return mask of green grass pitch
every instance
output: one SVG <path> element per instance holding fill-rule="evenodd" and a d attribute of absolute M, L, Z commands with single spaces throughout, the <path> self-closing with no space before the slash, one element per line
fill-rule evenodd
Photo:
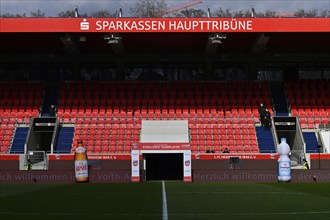
<path fill-rule="evenodd" d="M 237 219 L 241 220 L 250 219 L 256 220 L 267 219 L 305 219 L 330 220 L 330 183 L 187 183 L 171 181 L 165 181 L 165 189 L 168 219 Z M 0 218 L 5 220 L 24 219 L 55 219 L 59 220 L 74 219 L 144 219 L 163 219 L 164 210 L 163 203 L 162 182 L 149 182 L 145 183 L 109 184 L 38 184 L 0 184 Z"/>

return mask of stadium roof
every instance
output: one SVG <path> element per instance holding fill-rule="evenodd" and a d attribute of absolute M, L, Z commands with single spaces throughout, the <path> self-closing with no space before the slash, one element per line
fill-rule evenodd
<path fill-rule="evenodd" d="M 209 40 L 209 33 L 124 33 L 120 35 L 122 39 L 122 44 L 126 53 L 203 53 Z M 329 53 L 330 49 L 330 33 L 270 33 L 265 35 L 270 38 L 262 47 L 262 52 L 277 53 Z M 0 33 L 1 53 L 60 53 L 65 52 L 61 38 L 66 34 L 52 33 Z M 113 47 L 104 38 L 105 34 L 101 33 L 72 33 L 68 40 L 72 41 L 80 53 L 113 53 Z M 226 33 L 226 39 L 219 44 L 217 49 L 218 53 L 230 53 L 249 52 L 259 37 L 260 33 Z M 81 36 L 85 37 L 85 41 L 80 41 Z"/>
<path fill-rule="evenodd" d="M 238 53 L 242 55 L 265 54 L 301 53 L 308 54 L 314 53 L 321 54 L 329 60 L 330 42 L 330 18 L 300 19 L 296 18 L 258 19 L 176 19 L 126 19 L 132 21 L 166 22 L 164 29 L 135 31 L 128 29 L 116 32 L 98 30 L 97 22 L 111 22 L 126 21 L 122 19 L 91 19 L 85 20 L 81 18 L 69 19 L 58 19 L 54 18 L 42 19 L 0 19 L 1 26 L 0 33 L 1 50 L 0 54 L 4 59 L 11 54 L 67 54 L 71 55 L 84 54 L 114 55 L 123 54 L 159 54 L 166 57 L 170 54 L 184 54 L 207 55 L 216 59 L 214 55 L 233 54 Z M 167 29 L 170 22 L 177 21 L 201 21 L 230 22 L 234 20 L 240 22 L 251 22 L 250 30 L 247 24 L 243 30 L 224 29 L 215 33 L 214 28 L 202 29 L 201 22 L 195 31 L 187 28 L 180 31 L 172 31 Z M 211 36 L 218 34 L 225 34 L 225 39 L 221 39 L 221 42 L 212 43 Z M 109 34 L 113 34 L 120 40 L 109 43 Z M 81 23 L 89 21 L 88 29 Z"/>

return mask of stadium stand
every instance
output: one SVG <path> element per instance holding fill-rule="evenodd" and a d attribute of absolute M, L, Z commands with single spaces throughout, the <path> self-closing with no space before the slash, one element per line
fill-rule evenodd
<path fill-rule="evenodd" d="M 104 82 L 91 82 L 67 82 L 60 85 L 60 95 L 56 99 L 57 88 L 51 92 L 52 100 L 58 100 L 58 110 L 57 114 L 63 124 L 71 124 L 75 127 L 73 136 L 68 135 L 64 130 L 74 128 L 62 128 L 55 150 L 61 153 L 70 153 L 69 149 L 61 148 L 72 144 L 72 150 L 75 150 L 77 140 L 83 140 L 86 144 L 89 153 L 128 153 L 132 144 L 138 142 L 142 120 L 188 120 L 192 150 L 194 153 L 205 152 L 209 147 L 217 153 L 222 152 L 225 148 L 229 148 L 231 152 L 245 153 L 254 152 L 266 153 L 275 151 L 271 134 L 265 134 L 263 127 L 258 127 L 259 119 L 257 107 L 262 102 L 269 106 L 273 106 L 271 101 L 270 90 L 267 83 L 247 81 L 217 82 Z M 20 152 L 24 144 L 19 138 L 20 124 L 29 124 L 31 117 L 38 116 L 44 93 L 43 84 L 38 82 L 6 82 L 1 84 L 1 119 L 0 140 L 2 153 L 10 153 Z M 330 85 L 328 81 L 305 80 L 297 82 L 286 82 L 285 89 L 292 116 L 299 116 L 302 129 L 318 129 L 320 124 L 329 124 L 330 105 L 328 97 Z M 316 152 L 317 142 L 310 143 L 307 139 L 307 152 Z M 269 109 L 273 115 L 273 109 Z M 62 135 L 66 136 L 63 140 Z"/>
<path fill-rule="evenodd" d="M 42 110 L 41 115 L 44 116 L 49 116 L 50 114 L 50 106 L 53 105 L 58 102 L 58 89 L 59 91 L 58 84 L 56 83 L 47 83 L 45 86 L 45 93 L 42 105 Z"/>
<path fill-rule="evenodd" d="M 286 89 L 288 100 L 291 110 L 292 116 L 299 116 L 300 120 L 300 124 L 302 129 L 318 129 L 320 124 L 328 124 L 330 116 L 330 101 L 329 97 L 330 91 L 330 81 L 322 80 L 323 81 L 315 80 L 303 80 L 299 81 L 290 82 L 286 83 Z"/>
<path fill-rule="evenodd" d="M 285 96 L 283 84 L 278 82 L 274 83 L 272 83 L 271 88 L 271 94 L 273 102 L 274 107 L 276 112 L 276 116 L 287 116 L 289 115 L 286 98 Z"/>
<path fill-rule="evenodd" d="M 13 139 L 14 130 L 18 124 L 29 124 L 32 117 L 36 117 L 39 116 L 39 111 L 42 100 L 43 94 L 43 84 L 39 82 L 21 82 L 14 81 L 10 82 L 0 82 L 0 117 L 1 121 L 0 138 L 1 153 L 7 153 L 12 143 Z"/>
<path fill-rule="evenodd" d="M 256 127 L 257 138 L 258 142 L 259 150 L 260 153 L 275 153 L 276 151 L 275 149 L 273 137 L 271 131 L 264 128 L 266 127 L 263 126 L 259 126 L 261 127 Z"/>
<path fill-rule="evenodd" d="M 23 154 L 24 152 L 24 144 L 28 133 L 29 127 L 17 127 L 15 133 L 15 134 L 12 145 L 10 151 L 11 154 Z"/>
<path fill-rule="evenodd" d="M 315 132 L 303 132 L 304 139 L 306 144 L 306 153 L 318 153 L 319 151 L 318 147 L 317 149 L 318 142 L 316 137 Z"/>
<path fill-rule="evenodd" d="M 11 121 L 9 124 L 7 120 L 7 122 L 2 121 L 1 123 L 0 132 L 0 141 L 1 153 L 7 153 L 7 151 L 11 143 L 11 141 L 13 134 L 14 129 L 14 125 Z"/>
<path fill-rule="evenodd" d="M 233 152 L 259 152 L 256 138 L 255 123 L 259 123 L 258 104 L 262 102 L 271 107 L 268 84 L 264 82 L 236 82 L 149 82 L 78 82 L 62 83 L 60 87 L 60 95 L 57 114 L 63 124 L 76 124 L 73 143 L 73 150 L 75 150 L 77 140 L 83 140 L 87 145 L 89 153 L 111 152 L 128 153 L 132 144 L 138 142 L 142 120 L 189 120 L 189 125 L 193 152 L 205 152 L 210 146 L 217 153 L 221 152 L 227 147 Z"/>
<path fill-rule="evenodd" d="M 73 137 L 74 131 L 74 127 L 60 127 L 59 129 L 57 142 L 54 147 L 54 153 L 71 153 L 71 149 Z"/>
<path fill-rule="evenodd" d="M 264 153 L 275 152 L 274 143 L 271 132 L 266 132 L 263 127 L 259 125 L 258 104 L 262 102 L 269 106 L 276 106 L 270 101 L 281 100 L 270 96 L 270 91 L 273 96 L 281 95 L 273 92 L 275 87 L 269 88 L 267 82 L 237 81 L 225 82 L 221 81 L 215 82 L 208 81 L 204 82 L 185 81 L 171 82 L 140 82 L 69 82 L 61 83 L 59 91 L 59 97 L 55 97 L 58 91 L 54 84 L 48 92 L 49 96 L 53 96 L 52 100 L 58 100 L 57 115 L 62 123 L 72 127 L 62 127 L 59 134 L 59 138 L 55 147 L 55 153 L 69 153 L 75 150 L 78 140 L 83 140 L 86 144 L 89 153 L 129 153 L 131 145 L 138 142 L 139 138 L 142 120 L 189 120 L 190 140 L 193 153 L 201 152 L 202 153 L 211 148 L 216 153 L 220 153 L 227 147 L 231 152 L 244 153 Z M 29 124 L 31 117 L 39 116 L 39 110 L 43 103 L 42 97 L 46 98 L 43 84 L 38 82 L 6 82 L 1 84 L 1 124 L 0 135 L 1 153 L 22 153 L 25 138 L 20 131 L 27 129 L 17 126 L 21 124 Z M 297 82 L 287 82 L 284 86 L 292 116 L 300 116 L 300 122 L 303 129 L 318 129 L 320 124 L 328 125 L 330 106 L 328 99 L 329 87 L 329 81 L 305 80 Z M 317 142 L 314 131 L 312 140 L 304 134 L 308 154 L 316 151 Z M 273 109 L 269 108 L 273 115 Z"/>
<path fill-rule="evenodd" d="M 244 153 L 266 153 L 275 152 L 274 143 L 271 132 L 266 132 L 263 127 L 259 125 L 258 104 L 262 102 L 269 106 L 274 106 L 271 101 L 270 90 L 267 83 L 263 82 L 242 81 L 222 82 L 106 82 L 91 82 L 68 82 L 60 84 L 59 97 L 54 97 L 58 89 L 52 89 L 51 95 L 53 100 L 58 100 L 58 110 L 57 115 L 62 123 L 72 127 L 61 127 L 55 150 L 56 153 L 69 153 L 75 150 L 78 140 L 83 140 L 86 144 L 89 153 L 129 153 L 131 145 L 138 142 L 139 138 L 142 120 L 189 120 L 190 139 L 193 153 L 201 152 L 202 153 L 211 148 L 216 153 L 220 153 L 227 147 L 231 152 Z M 27 129 L 18 125 L 28 125 L 31 118 L 38 116 L 44 93 L 43 84 L 38 82 L 6 82 L 1 84 L 1 121 L 0 134 L 1 153 L 23 153 Z M 329 90 L 329 81 L 305 80 L 297 82 L 286 82 L 285 90 L 292 116 L 299 116 L 302 129 L 317 129 L 320 125 L 329 125 L 330 106 L 328 98 Z M 317 152 L 317 143 L 315 132 L 304 132 L 307 153 Z M 275 95 L 272 86 L 271 94 Z M 269 108 L 273 115 L 273 109 Z"/>

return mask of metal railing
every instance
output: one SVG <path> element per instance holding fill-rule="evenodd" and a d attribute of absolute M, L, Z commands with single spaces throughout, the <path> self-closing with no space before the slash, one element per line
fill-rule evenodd
<path fill-rule="evenodd" d="M 34 169 L 43 170 L 47 170 L 48 168 L 48 156 L 46 152 L 44 151 L 29 151 L 24 157 L 24 165 L 25 169 L 27 165 L 27 160 L 29 159 L 32 165 L 32 170 Z"/>

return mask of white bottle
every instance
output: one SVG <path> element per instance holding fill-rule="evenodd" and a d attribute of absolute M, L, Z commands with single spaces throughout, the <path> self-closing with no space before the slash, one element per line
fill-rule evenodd
<path fill-rule="evenodd" d="M 279 158 L 278 161 L 278 181 L 283 182 L 287 182 L 291 181 L 291 161 L 289 157 L 290 152 L 290 148 L 288 144 L 286 142 L 286 138 L 281 138 L 281 142 L 278 147 Z"/>

